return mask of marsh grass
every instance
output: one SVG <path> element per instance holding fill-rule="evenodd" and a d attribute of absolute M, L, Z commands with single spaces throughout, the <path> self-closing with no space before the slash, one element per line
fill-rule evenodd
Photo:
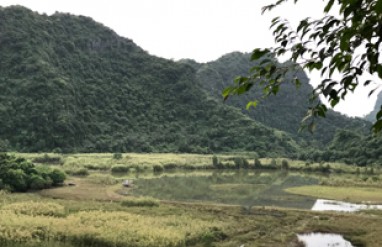
<path fill-rule="evenodd" d="M 87 178 L 87 182 L 88 181 L 95 184 L 106 185 L 115 185 L 121 182 L 121 180 L 109 174 L 105 174 L 93 173 L 94 174 L 90 174 Z"/>
<path fill-rule="evenodd" d="M 75 246 L 112 247 L 134 246 L 138 247 L 165 246 L 181 247 L 186 246 L 219 246 L 223 247 L 238 246 L 284 246 L 297 247 L 296 233 L 313 232 L 317 231 L 339 233 L 359 246 L 379 247 L 382 242 L 382 220 L 381 213 L 372 211 L 353 214 L 327 212 L 323 213 L 276 208 L 251 206 L 243 213 L 242 207 L 212 204 L 202 200 L 195 203 L 191 202 L 161 201 L 158 207 L 132 206 L 122 206 L 122 201 L 129 199 L 114 192 L 122 187 L 106 174 L 93 176 L 93 172 L 109 172 L 112 166 L 118 164 L 140 170 L 151 170 L 154 166 L 200 169 L 182 175 L 164 173 L 159 175 L 184 181 L 195 173 L 207 179 L 226 179 L 226 176 L 211 176 L 200 170 L 213 167 L 212 155 L 176 154 L 123 154 L 123 158 L 119 160 L 113 159 L 112 154 L 70 154 L 61 156 L 63 161 L 62 169 L 74 169 L 87 168 L 91 174 L 87 177 L 70 177 L 67 182 L 74 182 L 76 186 L 66 186 L 33 193 L 15 194 L 0 192 L 0 241 L 11 241 L 25 243 L 47 241 L 71 243 Z M 372 176 L 369 171 L 337 163 L 329 163 L 331 174 L 342 173 L 351 173 L 365 175 L 355 184 L 351 185 L 350 180 L 334 177 L 337 181 L 329 186 L 310 187 L 306 192 L 311 197 L 318 188 L 334 199 L 353 201 L 366 201 L 381 200 L 380 195 L 379 180 L 371 177 L 380 176 L 380 169 L 374 168 Z M 241 191 L 253 191 L 252 186 L 262 191 L 262 184 L 273 177 L 268 174 L 259 175 L 260 182 L 255 186 L 237 185 L 237 181 L 228 181 L 211 188 L 224 196 L 226 190 Z M 328 164 L 311 163 L 288 160 L 289 170 L 313 172 Z M 36 213 L 36 203 L 54 204 L 64 208 L 65 214 L 59 217 L 43 213 Z M 218 154 L 218 160 L 226 167 L 235 168 L 234 157 L 245 157 L 251 165 L 256 157 L 245 154 Z M 180 188 L 179 193 L 185 194 L 188 190 L 197 189 L 210 184 L 206 182 L 185 184 L 184 189 Z M 27 213 L 12 211 L 16 204 L 22 205 Z M 20 154 L 31 160 L 44 154 Z M 271 163 L 271 159 L 260 159 L 261 164 L 265 166 Z M 276 187 L 282 184 L 283 176 L 274 180 Z M 281 159 L 275 159 L 277 168 L 281 167 Z M 161 194 L 165 184 L 152 183 L 156 186 L 161 186 Z M 200 199 L 206 192 L 200 189 Z M 270 190 L 266 192 L 272 194 L 276 190 Z M 295 177 L 290 182 L 294 186 Z M 318 178 L 324 184 L 325 179 Z M 340 183 L 345 183 L 341 187 L 337 187 Z M 367 195 L 366 191 L 375 191 Z M 363 181 L 369 185 L 363 186 Z M 227 174 L 233 173 L 227 170 Z"/>
<path fill-rule="evenodd" d="M 206 234 L 214 229 L 216 230 L 222 223 L 218 221 L 208 221 L 194 218 L 187 215 L 148 216 L 133 214 L 126 212 L 85 211 L 71 214 L 63 218 L 58 218 L 42 216 L 20 215 L 7 210 L 0 210 L 0 219 L 2 223 L 0 229 L 0 240 L 23 242 L 44 241 L 56 241 L 76 243 L 80 246 L 85 244 L 88 246 L 134 246 L 138 247 L 171 246 L 185 246 L 188 241 L 192 242 L 202 238 Z"/>
<path fill-rule="evenodd" d="M 43 196 L 52 198 L 56 198 L 68 200 L 89 200 L 112 201 L 117 201 L 123 199 L 123 197 L 115 192 L 115 191 L 122 186 L 118 184 L 114 184 L 115 180 L 107 176 L 99 175 L 92 175 L 91 179 L 78 177 L 73 177 L 68 180 L 67 179 L 67 183 L 72 183 L 76 186 L 66 186 L 55 188 L 43 190 L 37 193 Z M 112 185 L 105 185 L 105 183 L 112 183 Z"/>
<path fill-rule="evenodd" d="M 79 169 L 83 168 L 91 170 L 98 170 L 103 171 L 107 170 L 111 171 L 112 167 L 119 167 L 125 171 L 130 171 L 161 170 L 162 166 L 164 170 L 179 169 L 236 169 L 240 168 L 259 169 L 282 169 L 282 162 L 288 162 L 288 170 L 295 171 L 326 173 L 347 173 L 356 174 L 358 173 L 370 175 L 371 169 L 366 169 L 342 163 L 331 162 L 317 163 L 281 158 L 264 158 L 258 159 L 258 154 L 252 153 L 213 154 L 186 154 L 164 153 L 123 153 L 121 159 L 114 159 L 112 153 L 94 153 L 88 154 L 84 153 L 76 154 L 62 154 L 60 155 L 51 153 L 43 154 L 17 153 L 17 155 L 31 160 L 36 159 L 41 159 L 45 156 L 52 157 L 59 157 L 61 162 L 63 162 L 62 168 L 69 174 L 78 174 Z M 373 174 L 380 174 L 381 170 L 377 167 L 373 168 Z M 253 164 L 255 160 L 259 160 L 262 167 L 257 167 Z M 213 161 L 214 157 L 218 159 L 218 165 L 214 165 Z M 238 165 L 237 160 L 241 160 L 242 166 Z"/>
<path fill-rule="evenodd" d="M 20 214 L 32 216 L 47 216 L 62 217 L 66 214 L 65 209 L 64 207 L 56 203 L 50 202 L 36 202 L 30 201 L 28 202 L 24 202 L 12 203 L 4 206 L 0 209 L 2 210 L 19 215 Z"/>
<path fill-rule="evenodd" d="M 294 194 L 310 196 L 318 198 L 338 200 L 358 203 L 367 202 L 373 204 L 382 204 L 382 188 L 360 187 L 354 187 L 348 186 L 344 187 L 334 186 L 310 185 L 312 186 L 306 186 L 287 188 L 286 191 Z"/>
<path fill-rule="evenodd" d="M 159 200 L 149 197 L 137 197 L 139 198 L 129 197 L 131 198 L 127 198 L 122 201 L 121 200 L 121 205 L 127 207 L 158 207 L 159 205 Z"/>
<path fill-rule="evenodd" d="M 109 200 L 75 199 L 76 190 L 71 187 L 64 187 L 60 189 L 73 189 L 71 198 L 66 195 L 60 196 L 63 191 L 55 191 L 54 197 L 65 198 L 53 200 L 35 193 L 12 194 L 1 192 L 0 203 L 0 241 L 13 241 L 21 243 L 20 247 L 25 243 L 41 242 L 42 247 L 45 242 L 56 242 L 71 243 L 75 246 L 90 246 L 94 247 L 125 246 L 147 247 L 156 246 L 216 246 L 225 247 L 246 245 L 246 247 L 263 246 L 297 247 L 296 233 L 323 231 L 342 234 L 358 246 L 379 247 L 382 240 L 382 219 L 379 212 L 364 212 L 356 214 L 348 214 L 328 212 L 312 212 L 304 210 L 292 210 L 268 207 L 251 207 L 243 213 L 242 207 L 204 204 L 203 202 L 193 203 L 161 202 L 159 207 L 123 207 L 120 202 L 113 202 Z M 30 202 L 47 203 L 53 203 L 63 206 L 67 212 L 65 216 L 57 217 L 40 215 L 18 214 L 2 207 L 17 203 L 23 203 L 27 206 Z M 110 191 L 117 186 L 103 186 L 89 182 L 87 178 L 75 178 L 78 188 L 85 187 L 90 191 L 98 191 L 103 187 L 107 187 Z M 107 195 L 105 191 L 97 194 L 101 197 Z M 260 178 L 267 180 L 269 175 Z"/>

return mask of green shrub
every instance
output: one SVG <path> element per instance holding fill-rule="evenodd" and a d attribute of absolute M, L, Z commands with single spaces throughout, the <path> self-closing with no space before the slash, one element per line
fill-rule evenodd
<path fill-rule="evenodd" d="M 63 183 L 66 177 L 65 173 L 62 171 L 58 169 L 54 169 L 49 173 L 49 177 L 51 178 L 53 185 L 58 185 Z"/>
<path fill-rule="evenodd" d="M 124 173 L 129 172 L 130 167 L 129 166 L 117 164 L 117 165 L 112 166 L 111 171 L 113 173 Z"/>
<path fill-rule="evenodd" d="M 66 173 L 70 175 L 77 176 L 85 176 L 89 175 L 89 173 L 88 169 L 84 168 L 77 168 L 75 169 L 66 169 L 65 172 Z"/>
<path fill-rule="evenodd" d="M 62 165 L 64 162 L 62 158 L 63 157 L 57 156 L 50 156 L 47 154 L 45 154 L 45 155 L 41 157 L 37 157 L 32 160 L 32 161 L 36 163 L 47 164 L 55 164 Z"/>
<path fill-rule="evenodd" d="M 174 163 L 167 163 L 169 164 L 165 164 L 163 165 L 164 169 L 169 170 L 169 169 L 173 169 L 177 168 L 177 165 Z"/>
<path fill-rule="evenodd" d="M 39 175 L 33 174 L 30 179 L 30 188 L 33 190 L 39 190 L 43 189 L 47 187 L 47 181 Z"/>
<path fill-rule="evenodd" d="M 88 169 L 91 170 L 106 170 L 110 169 L 110 165 L 104 164 L 84 164 L 83 166 Z"/>
<path fill-rule="evenodd" d="M 153 171 L 156 172 L 163 172 L 164 171 L 164 167 L 161 165 L 157 164 L 153 166 Z"/>
<path fill-rule="evenodd" d="M 213 167 L 218 167 L 219 165 L 219 161 L 217 156 L 215 154 L 212 158 L 212 161 Z"/>
<path fill-rule="evenodd" d="M 126 199 L 121 202 L 122 207 L 123 206 L 130 207 L 155 207 L 159 206 L 159 202 L 157 199 L 146 197 L 142 198 L 136 198 Z"/>
<path fill-rule="evenodd" d="M 277 163 L 275 159 L 273 157 L 270 164 L 271 167 L 276 167 L 277 165 Z"/>
<path fill-rule="evenodd" d="M 56 169 L 53 170 L 46 166 L 36 166 L 25 159 L 12 156 L 4 153 L 0 155 L 0 188 L 5 189 L 11 191 L 24 192 L 30 189 L 34 190 L 47 188 L 52 185 L 56 185 L 63 182 L 65 178 L 65 174 L 63 174 L 60 170 Z"/>
<path fill-rule="evenodd" d="M 14 191 L 24 192 L 28 190 L 28 175 L 21 169 L 8 169 L 6 172 L 4 177 L 3 180 L 5 184 L 9 185 L 13 192 Z"/>
<path fill-rule="evenodd" d="M 286 170 L 290 169 L 289 168 L 289 164 L 287 160 L 283 159 L 281 163 L 281 169 Z"/>
<path fill-rule="evenodd" d="M 235 166 L 237 169 L 242 168 L 243 164 L 243 162 L 242 158 L 238 157 L 236 157 L 235 156 L 234 161 Z"/>
<path fill-rule="evenodd" d="M 123 158 L 123 157 L 122 153 L 114 153 L 113 155 L 113 159 L 117 159 L 118 160 Z"/>
<path fill-rule="evenodd" d="M 261 168 L 262 166 L 261 161 L 257 158 L 255 158 L 254 161 L 254 167 L 257 168 Z"/>
<path fill-rule="evenodd" d="M 242 159 L 242 167 L 246 169 L 249 168 L 249 163 L 247 159 L 243 158 Z"/>

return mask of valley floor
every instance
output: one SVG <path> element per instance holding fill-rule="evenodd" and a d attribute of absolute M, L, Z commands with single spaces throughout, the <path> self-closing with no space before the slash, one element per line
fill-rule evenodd
<path fill-rule="evenodd" d="M 130 164 L 132 169 L 139 170 L 136 165 L 140 162 L 131 162 L 135 159 L 146 160 L 140 165 L 153 166 L 161 162 L 163 166 L 171 162 L 177 165 L 176 161 L 183 160 L 183 166 L 198 159 L 198 165 L 205 166 L 210 165 L 212 156 L 174 155 L 164 155 L 155 162 L 151 155 L 143 155 L 129 154 L 120 160 L 113 160 L 112 154 L 106 155 L 85 154 L 76 156 L 64 157 L 60 166 L 64 169 L 80 169 L 86 166 L 89 173 L 81 176 L 73 175 L 67 178 L 65 186 L 29 193 L 12 193 L 0 192 L 0 240 L 10 247 L 31 245 L 64 247 L 69 246 L 135 246 L 139 247 L 158 246 L 278 246 L 299 247 L 296 233 L 323 232 L 340 233 L 356 246 L 379 246 L 382 242 L 382 213 L 378 211 L 363 211 L 356 213 L 324 212 L 314 212 L 309 210 L 266 206 L 238 206 L 199 201 L 187 202 L 183 201 L 163 200 L 134 195 L 131 191 L 120 184 L 124 177 L 111 176 L 110 169 L 117 164 Z M 322 177 L 319 184 L 289 188 L 289 192 L 332 199 L 350 199 L 350 201 L 365 201 L 382 202 L 382 198 L 378 197 L 382 182 L 379 182 L 379 170 L 375 170 L 373 175 L 334 175 L 329 182 Z M 228 184 L 223 188 L 241 191 L 245 188 L 232 184 Z M 108 169 L 89 169 L 91 164 L 95 166 L 108 166 Z M 23 154 L 32 160 L 43 155 Z M 230 155 L 223 156 L 228 163 Z M 162 176 L 177 176 L 173 173 Z M 347 191 L 353 191 L 348 195 L 343 195 Z M 263 163 L 268 163 L 264 158 Z"/>

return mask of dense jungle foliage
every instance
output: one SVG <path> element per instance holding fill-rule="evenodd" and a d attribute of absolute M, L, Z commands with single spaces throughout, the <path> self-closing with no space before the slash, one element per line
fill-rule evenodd
<path fill-rule="evenodd" d="M 355 154 L 366 150 L 368 154 L 357 155 L 357 159 L 376 161 L 379 156 L 377 149 L 370 157 L 369 143 L 379 142 L 368 136 L 371 124 L 361 119 L 347 117 L 331 111 L 318 124 L 318 128 L 314 135 L 307 133 L 298 133 L 300 122 L 306 111 L 312 89 L 306 75 L 301 71 L 297 72 L 302 84 L 298 90 L 291 83 L 285 82 L 279 95 L 260 102 L 256 108 L 245 110 L 245 105 L 249 100 L 260 99 L 261 92 L 254 90 L 243 97 L 231 97 L 225 105 L 222 101 L 221 92 L 237 75 L 246 73 L 253 64 L 249 61 L 249 54 L 235 53 L 228 54 L 213 62 L 200 64 L 188 59 L 175 62 L 150 55 L 128 39 L 120 37 L 111 30 L 87 17 L 58 13 L 51 16 L 41 15 L 19 6 L 0 8 L 0 115 L 0 151 L 47 152 L 165 152 L 203 153 L 243 151 L 257 152 L 261 157 L 272 156 L 299 157 L 314 160 L 332 160 L 348 158 L 349 149 L 341 149 L 349 144 L 337 143 L 337 138 L 345 129 L 360 137 L 364 142 L 349 143 L 358 152 L 351 152 L 350 161 L 356 160 Z M 325 157 L 326 152 L 336 152 L 329 158 Z M 319 151 L 315 151 L 317 147 L 331 148 Z"/>
<path fill-rule="evenodd" d="M 5 189 L 11 191 L 23 192 L 31 189 L 36 190 L 47 188 L 61 184 L 65 178 L 65 174 L 59 169 L 51 169 L 47 167 L 38 167 L 33 164 L 25 159 L 9 155 L 4 153 L 0 153 L 0 190 Z"/>
<path fill-rule="evenodd" d="M 350 118 L 331 110 L 328 111 L 326 118 L 322 119 L 318 119 L 317 128 L 313 135 L 305 131 L 299 132 L 301 121 L 306 114 L 307 108 L 310 104 L 309 99 L 314 88 L 309 83 L 309 79 L 302 69 L 299 71 L 290 73 L 290 78 L 295 72 L 301 83 L 298 88 L 291 82 L 286 81 L 282 84 L 277 96 L 267 98 L 262 100 L 263 93 L 261 88 L 251 90 L 246 94 L 239 97 L 232 97 L 227 100 L 227 104 L 237 107 L 245 114 L 257 121 L 262 123 L 267 126 L 285 131 L 291 134 L 296 138 L 300 138 L 311 144 L 320 146 L 325 145 L 332 140 L 337 130 L 348 129 L 358 133 L 365 134 L 369 131 L 371 124 L 358 118 Z M 231 84 L 236 77 L 247 73 L 254 64 L 250 59 L 250 54 L 246 54 L 235 52 L 226 55 L 215 61 L 204 64 L 193 64 L 197 69 L 197 76 L 199 84 L 203 87 L 218 99 L 222 100 L 222 91 Z M 260 101 L 256 107 L 246 110 L 246 106 L 248 102 L 255 100 Z"/>
<path fill-rule="evenodd" d="M 369 166 L 373 165 L 378 166 L 382 166 L 382 136 L 361 135 L 361 134 L 346 130 L 342 130 L 337 132 L 335 136 L 328 146 L 320 150 L 314 149 L 308 149 L 302 152 L 297 158 L 304 160 L 309 160 L 317 162 L 330 161 L 341 161 L 350 164 L 355 164 L 359 166 Z"/>
<path fill-rule="evenodd" d="M 233 108 L 210 96 L 196 82 L 195 71 L 191 66 L 152 56 L 140 48 L 128 39 L 120 37 L 111 30 L 87 17 L 58 13 L 51 16 L 40 15 L 20 6 L 0 8 L 0 116 L 0 147 L 3 151 L 12 150 L 28 152 L 44 151 L 71 152 L 195 152 L 203 153 L 212 152 L 252 150 L 262 155 L 269 154 L 288 155 L 297 151 L 299 147 L 288 134 L 267 127 L 254 121 Z"/>

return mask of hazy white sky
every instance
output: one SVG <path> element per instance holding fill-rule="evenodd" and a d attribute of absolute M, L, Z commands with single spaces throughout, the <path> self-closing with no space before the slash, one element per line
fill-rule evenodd
<path fill-rule="evenodd" d="M 51 14 L 56 11 L 72 13 L 78 15 L 89 16 L 116 31 L 119 35 L 130 38 L 138 45 L 151 54 L 171 59 L 191 58 L 199 62 L 205 62 L 217 59 L 224 54 L 235 51 L 249 52 L 258 47 L 269 47 L 273 45 L 273 38 L 269 26 L 272 18 L 279 15 L 286 17 L 294 23 L 301 19 L 309 16 L 318 18 L 322 12 L 324 4 L 322 0 L 300 0 L 297 7 L 289 3 L 272 12 L 261 15 L 261 7 L 275 1 L 265 0 L 106 0 L 0 0 L 0 6 L 21 5 L 42 13 Z M 339 105 L 334 109 L 352 116 L 361 116 L 372 110 L 375 100 L 375 96 L 369 99 L 367 96 L 368 90 L 359 89 L 356 95 L 351 95 L 346 102 Z M 319 78 L 311 74 L 312 84 L 318 83 Z"/>

